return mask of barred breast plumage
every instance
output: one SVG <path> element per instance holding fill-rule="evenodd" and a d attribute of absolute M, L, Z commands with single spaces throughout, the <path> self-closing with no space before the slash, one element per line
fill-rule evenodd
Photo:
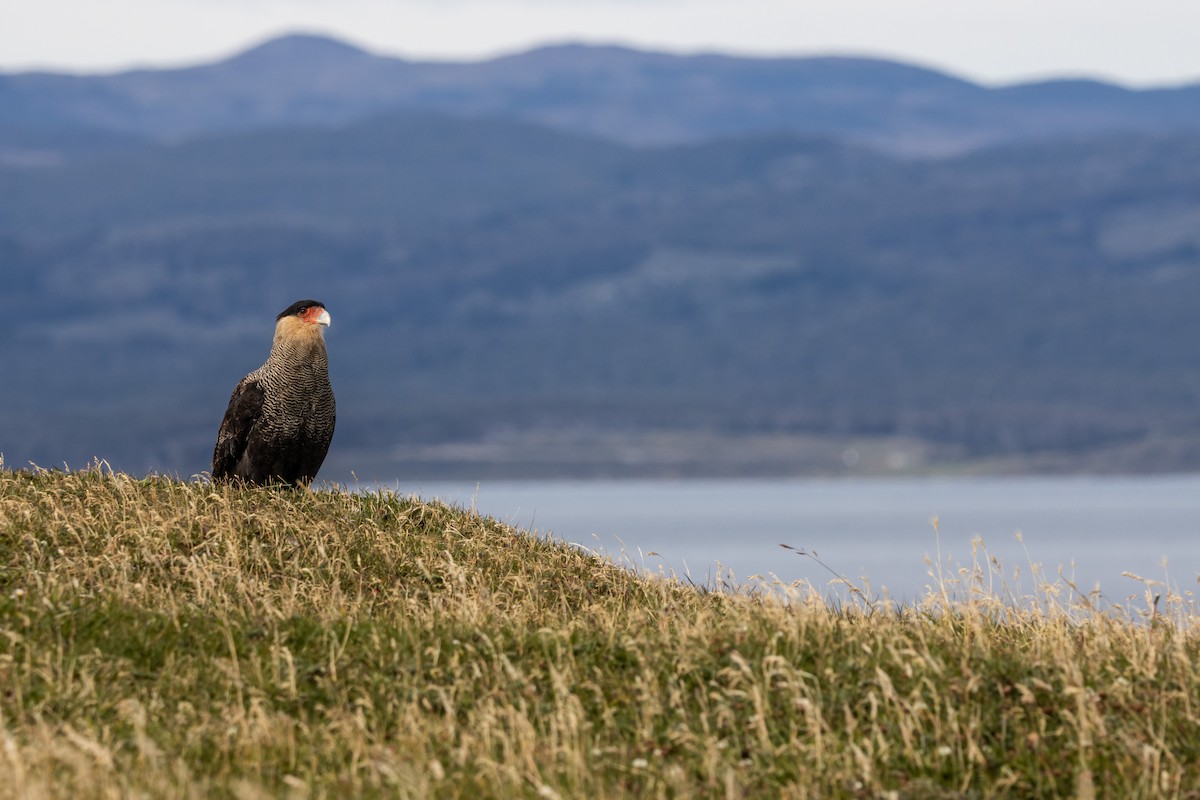
<path fill-rule="evenodd" d="M 255 484 L 283 483 L 305 485 L 314 479 L 326 455 L 333 436 L 336 419 L 336 405 L 328 374 L 328 358 L 322 331 L 331 320 L 322 302 L 308 300 L 295 303 L 278 316 L 272 349 L 265 363 L 242 379 L 233 392 L 214 447 L 212 474 L 214 480 L 240 480 Z"/>

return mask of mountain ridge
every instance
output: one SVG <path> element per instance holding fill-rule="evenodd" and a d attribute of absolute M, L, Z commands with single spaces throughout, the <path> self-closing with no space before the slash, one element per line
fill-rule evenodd
<path fill-rule="evenodd" d="M 989 88 L 930 68 L 862 56 L 746 57 L 715 53 L 676 55 L 613 45 L 557 44 L 480 61 L 422 62 L 375 54 L 341 41 L 310 34 L 278 37 L 221 60 L 170 69 L 142 69 L 99 75 L 66 75 L 42 72 L 0 74 L 0 147 L 6 130 L 93 130 L 164 141 L 266 126 L 339 124 L 406 108 L 472 116 L 503 116 L 636 145 L 669 144 L 756 133 L 789 132 L 846 138 L 891 152 L 911 155 L 946 156 L 1000 143 L 1086 134 L 1123 132 L 1168 133 L 1200 129 L 1200 86 L 1137 90 L 1097 81 L 1060 80 Z"/>
<path fill-rule="evenodd" d="M 490 474 L 717 474 L 846 471 L 840 453 L 852 446 L 870 464 L 1000 463 L 1097 469 L 1177 470 L 1200 464 L 1200 319 L 1194 312 L 1200 284 L 1200 87 L 1142 91 L 1077 80 L 992 89 L 920 68 L 855 57 L 771 60 L 645 53 L 621 47 L 554 46 L 474 64 L 407 63 L 313 36 L 268 42 L 218 63 L 80 79 L 53 75 L 0 76 L 0 317 L 3 321 L 0 449 L 11 463 L 85 463 L 98 455 L 127 470 L 203 471 L 231 384 L 262 361 L 273 315 L 295 297 L 321 297 L 337 321 L 328 341 L 343 416 L 326 477 L 377 467 L 376 473 L 491 470 Z"/>

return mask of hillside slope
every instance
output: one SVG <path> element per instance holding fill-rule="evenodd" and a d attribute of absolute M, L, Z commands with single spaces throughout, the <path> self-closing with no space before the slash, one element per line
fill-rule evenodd
<path fill-rule="evenodd" d="M 1173 594 L 1154 600 L 1154 624 L 1142 624 L 1131 610 L 1089 611 L 1097 596 L 1067 606 L 1061 586 L 1002 611 L 998 597 L 950 584 L 946 596 L 904 611 L 858 604 L 836 610 L 795 586 L 790 604 L 754 587 L 714 593 L 661 578 L 640 577 L 581 551 L 431 501 L 372 494 L 244 490 L 89 470 L 77 473 L 0 471 L 0 742 L 0 797 L 353 795 L 415 797 L 839 796 L 1072 795 L 1097 786 L 1124 797 L 1146 789 L 1173 797 L 1199 782 L 1195 609 Z"/>

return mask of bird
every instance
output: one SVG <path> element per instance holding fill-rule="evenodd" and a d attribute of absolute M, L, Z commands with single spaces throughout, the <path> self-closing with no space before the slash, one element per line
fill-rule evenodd
<path fill-rule="evenodd" d="M 214 448 L 211 475 L 214 482 L 243 482 L 254 485 L 286 484 L 305 487 L 313 481 L 326 456 L 335 430 L 336 406 L 328 371 L 328 359 L 323 332 L 332 320 L 323 303 L 312 299 L 295 302 L 277 316 L 273 343 L 267 360 L 237 383 L 221 423 Z"/>

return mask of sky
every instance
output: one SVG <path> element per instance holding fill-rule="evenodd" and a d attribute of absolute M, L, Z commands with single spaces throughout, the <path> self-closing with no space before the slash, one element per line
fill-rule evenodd
<path fill-rule="evenodd" d="M 984 83 L 999 84 L 1055 77 L 1092 77 L 1133 86 L 1169 85 L 1200 81 L 1200 3 L 1195 0 L 921 0 L 103 0 L 0 0 L 0 72 L 40 69 L 73 72 L 113 71 L 132 67 L 189 65 L 223 58 L 272 37 L 293 32 L 329 34 L 381 54 L 417 59 L 471 60 L 523 50 L 536 45 L 570 41 L 627 45 L 683 53 L 716 51 L 744 55 L 874 55 L 932 67 Z"/>

